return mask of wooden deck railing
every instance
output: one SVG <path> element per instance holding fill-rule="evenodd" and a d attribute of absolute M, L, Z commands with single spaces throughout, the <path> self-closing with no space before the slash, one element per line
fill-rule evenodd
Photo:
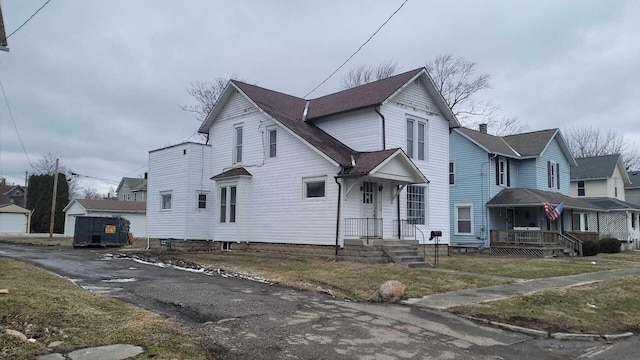
<path fill-rule="evenodd" d="M 559 241 L 559 237 L 557 232 L 551 231 L 520 230 L 519 230 L 491 230 L 490 236 L 491 238 L 491 244 L 503 244 L 523 246 L 547 246 L 558 245 Z"/>
<path fill-rule="evenodd" d="M 583 241 L 598 241 L 601 235 L 597 232 L 591 232 L 571 231 L 564 232 L 573 237 Z"/>

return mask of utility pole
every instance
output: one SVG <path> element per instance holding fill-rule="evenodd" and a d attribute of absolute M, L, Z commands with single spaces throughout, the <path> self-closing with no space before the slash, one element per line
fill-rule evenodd
<path fill-rule="evenodd" d="M 60 159 L 56 158 L 56 165 L 54 179 L 53 191 L 52 198 L 52 202 L 50 218 L 50 226 L 49 237 L 52 238 L 55 218 L 55 211 L 57 192 L 58 176 L 59 164 L 59 160 Z"/>
<path fill-rule="evenodd" d="M 28 171 L 29 170 L 25 171 L 25 184 L 24 191 L 25 189 L 24 196 L 24 202 L 23 207 L 27 208 L 28 189 Z"/>

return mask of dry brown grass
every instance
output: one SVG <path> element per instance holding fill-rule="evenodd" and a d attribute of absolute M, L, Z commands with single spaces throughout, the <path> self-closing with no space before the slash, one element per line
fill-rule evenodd
<path fill-rule="evenodd" d="M 623 253 L 618 254 L 600 254 L 594 257 L 537 258 L 480 254 L 454 254 L 442 257 L 440 263 L 440 268 L 509 277 L 529 279 L 562 276 L 632 267 L 640 267 L 640 255 L 636 254 L 632 257 Z M 638 263 L 609 261 L 613 259 L 636 259 Z"/>
<path fill-rule="evenodd" d="M 336 261 L 312 257 L 290 256 L 268 253 L 236 251 L 223 253 L 156 253 L 152 255 L 164 260 L 187 260 L 211 269 L 222 269 L 234 272 L 245 272 L 286 286 L 309 290 L 326 290 L 338 297 L 364 301 L 371 299 L 380 285 L 387 280 L 397 280 L 403 283 L 407 288 L 406 296 L 412 298 L 451 291 L 495 285 L 510 282 L 505 280 L 480 278 L 471 276 L 435 272 L 423 269 L 411 269 L 401 264 L 369 264 L 347 261 Z"/>
<path fill-rule="evenodd" d="M 64 341 L 55 351 L 65 353 L 81 348 L 121 343 L 125 343 L 142 346 L 146 351 L 139 359 L 202 359 L 213 358 L 212 345 L 199 336 L 172 322 L 156 314 L 116 299 L 89 292 L 56 275 L 31 265 L 6 258 L 0 257 L 0 288 L 7 288 L 10 293 L 0 296 L 0 358 L 13 359 L 33 359 L 36 355 L 49 353 L 46 346 L 53 341 Z M 3 333 L 6 328 L 20 331 L 37 340 L 35 343 L 24 343 Z"/>
<path fill-rule="evenodd" d="M 602 282 L 584 286 L 546 291 L 526 296 L 520 296 L 504 300 L 477 305 L 458 307 L 450 310 L 455 313 L 474 316 L 531 328 L 553 332 L 612 334 L 630 331 L 637 332 L 640 328 L 640 276 L 630 276 L 613 281 Z"/>
<path fill-rule="evenodd" d="M 8 237 L 4 237 L 0 238 L 0 242 L 19 244 L 33 245 L 42 246 L 65 246 L 72 247 L 73 238 L 65 237 L 54 237 L 50 238 L 45 236 L 41 237 L 14 237 L 16 238 Z"/>

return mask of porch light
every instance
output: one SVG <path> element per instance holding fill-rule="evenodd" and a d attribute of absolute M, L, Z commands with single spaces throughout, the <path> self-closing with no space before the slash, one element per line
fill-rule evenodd
<path fill-rule="evenodd" d="M 381 184 L 378 188 L 379 191 L 381 192 L 383 190 L 383 186 Z"/>

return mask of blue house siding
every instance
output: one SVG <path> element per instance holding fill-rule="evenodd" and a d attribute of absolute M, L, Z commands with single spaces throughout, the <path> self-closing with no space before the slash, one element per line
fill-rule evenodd
<path fill-rule="evenodd" d="M 555 136 L 547 148 L 538 160 L 537 163 L 537 188 L 542 190 L 558 192 L 568 196 L 570 195 L 570 167 L 569 162 L 562 151 Z M 559 164 L 560 186 L 559 190 L 557 186 L 551 189 L 548 185 L 548 161 L 554 162 Z"/>
<path fill-rule="evenodd" d="M 455 162 L 456 170 L 455 185 L 450 185 L 450 206 L 451 222 L 450 226 L 452 246 L 465 246 L 476 247 L 483 243 L 488 246 L 488 233 L 481 230 L 482 228 L 487 229 L 486 220 L 483 216 L 486 202 L 490 199 L 488 195 L 487 166 L 489 158 L 485 151 L 459 134 L 455 131 L 450 134 L 450 160 Z M 456 235 L 456 216 L 455 212 L 456 206 L 462 204 L 471 204 L 473 208 L 473 227 L 471 235 Z"/>
<path fill-rule="evenodd" d="M 491 160 L 490 177 L 490 198 L 494 196 L 503 189 L 508 187 L 513 188 L 518 187 L 517 173 L 518 165 L 518 160 L 501 156 L 497 156 Z M 504 180 L 504 185 L 497 185 L 497 165 L 495 165 L 501 161 L 505 161 L 508 171 L 508 176 Z"/>
<path fill-rule="evenodd" d="M 518 182 L 520 188 L 530 188 L 537 189 L 538 187 L 536 172 L 537 168 L 537 159 L 527 159 L 523 160 L 519 160 Z"/>

